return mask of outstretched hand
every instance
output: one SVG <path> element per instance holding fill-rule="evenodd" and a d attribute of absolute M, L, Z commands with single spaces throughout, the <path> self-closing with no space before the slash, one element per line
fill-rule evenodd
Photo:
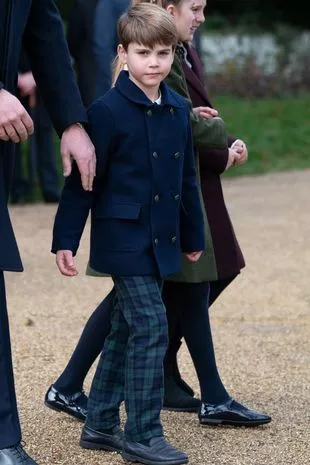
<path fill-rule="evenodd" d="M 71 250 L 59 250 L 56 254 L 56 263 L 61 274 L 72 277 L 78 275 L 78 271 L 75 265 L 75 263 L 72 252 Z"/>
<path fill-rule="evenodd" d="M 4 89 L 0 89 L 0 140 L 5 141 L 10 141 L 17 143 L 24 141 L 31 135 L 33 134 L 34 128 L 33 122 L 30 116 L 18 99 L 10 93 Z"/>

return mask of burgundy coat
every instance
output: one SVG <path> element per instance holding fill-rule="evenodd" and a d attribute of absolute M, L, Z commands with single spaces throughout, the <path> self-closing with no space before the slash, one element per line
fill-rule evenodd
<path fill-rule="evenodd" d="M 216 275 L 209 281 L 231 277 L 239 273 L 241 268 L 245 266 L 244 259 L 235 235 L 234 231 L 225 203 L 221 182 L 221 173 L 224 172 L 228 158 L 228 150 L 201 150 L 197 147 L 199 158 L 201 185 L 202 193 L 211 236 L 216 267 Z M 190 96 L 194 107 L 203 106 L 213 107 L 209 100 L 204 82 L 203 66 L 194 48 L 189 48 L 188 58 L 192 65 L 191 69 L 183 59 L 182 64 Z M 236 138 L 228 137 L 228 145 L 230 146 Z"/>

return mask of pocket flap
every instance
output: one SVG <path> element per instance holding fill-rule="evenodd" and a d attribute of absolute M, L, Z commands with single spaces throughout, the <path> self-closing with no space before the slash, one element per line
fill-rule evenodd
<path fill-rule="evenodd" d="M 95 216 L 99 218 L 105 218 L 134 219 L 138 219 L 140 215 L 141 208 L 141 204 L 111 204 L 103 206 L 98 205 L 95 212 Z"/>

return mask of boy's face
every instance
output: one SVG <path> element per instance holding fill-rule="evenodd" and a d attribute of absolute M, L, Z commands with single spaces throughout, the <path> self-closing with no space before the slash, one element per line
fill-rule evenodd
<path fill-rule="evenodd" d="M 167 6 L 167 11 L 174 16 L 175 21 L 179 36 L 179 40 L 183 42 L 190 42 L 193 40 L 194 34 L 201 24 L 205 21 L 204 10 L 206 6 L 206 0 L 183 0 L 180 5 L 175 5 L 171 4 Z"/>
<path fill-rule="evenodd" d="M 158 88 L 161 82 L 166 78 L 170 71 L 173 62 L 174 54 L 172 47 L 160 44 L 156 44 L 153 49 L 137 43 L 130 43 L 127 50 L 124 49 L 122 45 L 119 45 L 118 50 L 119 59 L 120 59 L 122 63 L 127 65 L 130 78 L 133 82 L 145 92 L 148 93 L 150 90 Z"/>

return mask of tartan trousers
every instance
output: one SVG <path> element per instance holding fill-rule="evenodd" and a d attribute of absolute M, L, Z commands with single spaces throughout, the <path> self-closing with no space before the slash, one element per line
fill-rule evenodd
<path fill-rule="evenodd" d="M 163 361 L 168 345 L 168 328 L 165 309 L 161 296 L 161 280 L 153 276 L 133 276 L 131 277 L 113 277 L 116 294 L 113 311 L 111 317 L 111 331 L 105 342 L 92 384 L 89 396 L 88 405 L 87 425 L 95 430 L 108 430 L 120 424 L 119 410 L 120 404 L 124 399 L 127 416 L 125 427 L 125 435 L 127 440 L 139 442 L 148 440 L 153 437 L 163 435 L 163 429 L 160 420 L 164 392 Z"/>

